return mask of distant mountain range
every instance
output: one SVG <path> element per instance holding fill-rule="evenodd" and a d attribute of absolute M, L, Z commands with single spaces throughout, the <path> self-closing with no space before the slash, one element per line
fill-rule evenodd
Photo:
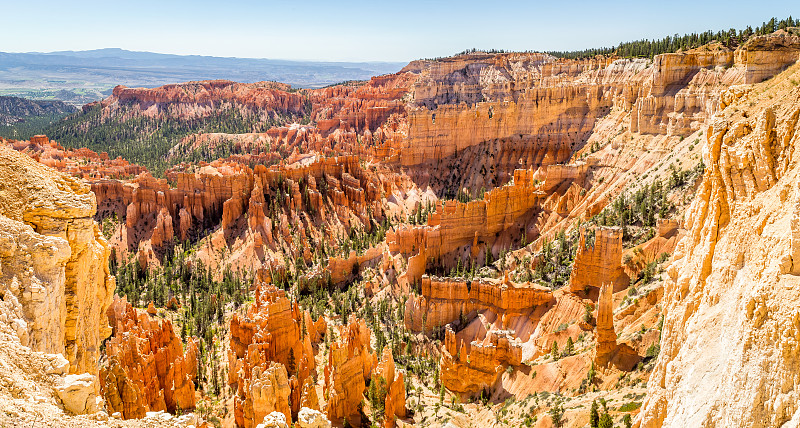
<path fill-rule="evenodd" d="M 62 100 L 75 106 L 103 98 L 117 85 L 149 87 L 194 80 L 225 79 L 241 82 L 252 82 L 270 80 L 291 84 L 296 87 L 320 87 L 348 80 L 364 80 L 373 76 L 399 71 L 406 63 L 370 62 L 324 62 L 218 57 L 190 55 L 177 55 L 130 51 L 114 48 L 83 51 L 65 51 L 46 53 L 0 53 L 0 95 L 10 95 L 42 100 L 47 99 Z"/>

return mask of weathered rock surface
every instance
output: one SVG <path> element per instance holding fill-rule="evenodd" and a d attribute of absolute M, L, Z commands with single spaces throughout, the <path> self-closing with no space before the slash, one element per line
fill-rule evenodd
<path fill-rule="evenodd" d="M 65 409 L 69 412 L 76 415 L 96 413 L 102 406 L 102 400 L 98 402 L 96 393 L 98 389 L 97 380 L 96 376 L 87 373 L 80 375 L 68 375 L 64 380 L 64 385 L 56 387 L 56 391 Z"/>
<path fill-rule="evenodd" d="M 612 295 L 613 287 L 609 284 L 605 284 L 600 289 L 597 306 L 596 325 L 597 358 L 605 363 L 608 357 L 616 348 L 616 342 L 617 336 L 614 330 L 613 321 L 613 306 Z"/>
<path fill-rule="evenodd" d="M 401 371 L 395 371 L 395 365 L 391 348 L 385 347 L 380 360 L 374 369 L 371 382 L 375 382 L 379 376 L 386 386 L 386 394 L 384 408 L 384 426 L 388 428 L 394 428 L 397 417 L 404 418 L 406 414 L 405 406 L 406 402 L 404 375 Z"/>
<path fill-rule="evenodd" d="M 516 316 L 539 305 L 543 305 L 553 300 L 552 291 L 539 285 L 505 283 L 499 280 L 479 279 L 472 281 L 423 276 L 421 282 L 422 292 L 420 297 L 410 296 L 406 303 L 404 320 L 408 329 L 417 332 L 425 330 L 429 332 L 435 328 L 441 328 L 473 312 L 488 310 L 511 317 Z"/>
<path fill-rule="evenodd" d="M 371 331 L 367 326 L 365 321 L 352 316 L 348 325 L 338 327 L 341 341 L 332 343 L 327 363 L 324 369 L 325 379 L 324 393 L 328 396 L 325 411 L 330 420 L 336 422 L 353 415 L 358 415 L 358 405 L 362 399 L 366 384 L 376 363 L 376 357 L 370 343 Z"/>
<path fill-rule="evenodd" d="M 64 354 L 70 364 L 70 373 L 96 373 L 100 344 L 111 332 L 104 315 L 113 295 L 115 283 L 108 270 L 109 248 L 93 218 L 96 210 L 95 196 L 84 182 L 59 173 L 4 145 L 0 145 L 0 250 L 0 287 L 7 299 L 13 297 L 19 305 L 18 317 L 12 322 L 22 343 L 37 351 Z"/>
<path fill-rule="evenodd" d="M 103 395 L 110 412 L 119 412 L 127 419 L 144 417 L 147 412 L 164 410 L 172 413 L 195 408 L 195 380 L 197 375 L 198 353 L 196 340 L 188 339 L 185 352 L 180 337 L 176 336 L 169 320 L 155 317 L 142 310 L 135 309 L 124 299 L 116 298 L 108 310 L 108 319 L 113 329 L 113 335 L 106 344 L 106 359 L 101 366 L 100 375 Z"/>
<path fill-rule="evenodd" d="M 314 325 L 313 331 L 308 329 L 308 323 L 303 337 L 302 323 L 311 317 L 287 299 L 284 291 L 270 285 L 262 284 L 257 287 L 255 301 L 244 316 L 235 313 L 231 320 L 231 336 L 228 357 L 229 370 L 228 383 L 236 390 L 235 405 L 235 414 L 237 426 L 253 427 L 268 414 L 274 411 L 282 412 L 290 422 L 301 406 L 303 385 L 315 368 L 315 363 L 311 338 L 321 336 Z M 306 401 L 315 400 L 306 393 Z M 290 395 L 297 398 L 290 403 Z M 320 328 L 324 333 L 325 327 L 323 323 Z"/>
<path fill-rule="evenodd" d="M 574 292 L 584 291 L 591 287 L 599 288 L 606 284 L 610 284 L 613 290 L 618 291 L 627 287 L 630 281 L 622 266 L 622 230 L 618 228 L 611 228 L 601 227 L 594 230 L 593 242 L 586 243 L 586 231 L 582 228 L 570 280 L 570 290 Z"/>
<path fill-rule="evenodd" d="M 798 191 L 797 147 L 800 142 L 798 128 L 800 96 L 791 81 L 800 78 L 796 64 L 779 76 L 740 96 L 717 117 L 708 129 L 704 152 L 705 174 L 685 220 L 688 233 L 676 250 L 664 294 L 665 317 L 659 358 L 648 384 L 648 396 L 638 420 L 642 427 L 680 426 L 708 426 L 774 427 L 792 426 L 799 418 L 797 329 L 798 309 L 793 241 Z"/>
<path fill-rule="evenodd" d="M 289 428 L 286 417 L 283 413 L 278 411 L 274 411 L 265 416 L 262 422 L 257 425 L 256 428 Z"/>
<path fill-rule="evenodd" d="M 297 426 L 300 428 L 331 428 L 331 422 L 326 418 L 324 414 L 317 410 L 314 410 L 306 407 L 302 407 L 298 414 Z"/>
<path fill-rule="evenodd" d="M 448 327 L 445 331 L 445 340 L 441 362 L 441 378 L 442 384 L 451 391 L 462 393 L 474 393 L 486 388 L 490 388 L 494 385 L 505 366 L 512 365 L 518 365 L 522 363 L 522 343 L 514 337 L 512 333 L 507 331 L 490 331 L 483 340 L 470 343 L 468 348 L 466 343 L 456 339 L 455 333 Z"/>
<path fill-rule="evenodd" d="M 130 163 L 122 158 L 110 159 L 108 154 L 104 152 L 99 154 L 86 148 L 72 149 L 66 149 L 56 142 L 50 140 L 44 135 L 37 135 L 25 141 L 6 140 L 0 137 L 0 144 L 9 145 L 14 149 L 26 154 L 35 160 L 47 166 L 75 177 L 79 177 L 92 181 L 106 178 L 111 179 L 123 179 L 137 175 L 145 171 L 143 167 Z"/>

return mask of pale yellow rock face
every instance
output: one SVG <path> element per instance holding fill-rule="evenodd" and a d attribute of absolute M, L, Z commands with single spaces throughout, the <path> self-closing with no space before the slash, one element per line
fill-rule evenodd
<path fill-rule="evenodd" d="M 83 181 L 59 173 L 3 145 L 0 149 L 0 290 L 14 296 L 21 306 L 20 316 L 17 331 L 22 343 L 37 351 L 52 353 L 63 353 L 70 364 L 69 373 L 96 373 L 100 342 L 111 334 L 104 315 L 116 286 L 108 270 L 109 247 L 92 217 L 96 210 L 95 196 Z"/>
<path fill-rule="evenodd" d="M 685 220 L 688 233 L 676 250 L 664 296 L 665 318 L 660 352 L 655 369 L 648 382 L 648 395 L 638 421 L 640 427 L 770 427 L 795 426 L 800 416 L 800 278 L 797 274 L 797 219 L 800 196 L 800 130 L 797 125 L 800 114 L 800 65 L 795 65 L 781 75 L 726 99 L 736 98 L 708 127 L 704 151 L 705 175 Z"/>

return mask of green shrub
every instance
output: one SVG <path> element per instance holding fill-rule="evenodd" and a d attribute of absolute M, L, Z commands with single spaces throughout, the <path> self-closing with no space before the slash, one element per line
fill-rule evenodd
<path fill-rule="evenodd" d="M 629 402 L 619 407 L 618 411 L 621 412 L 631 412 L 636 410 L 640 408 L 642 404 L 641 402 Z"/>

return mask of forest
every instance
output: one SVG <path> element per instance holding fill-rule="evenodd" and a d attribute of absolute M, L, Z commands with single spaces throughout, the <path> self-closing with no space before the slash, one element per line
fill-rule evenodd
<path fill-rule="evenodd" d="M 560 58 L 577 59 L 590 58 L 598 55 L 609 56 L 616 56 L 624 58 L 651 58 L 656 55 L 691 49 L 704 45 L 713 41 L 717 41 L 729 48 L 735 48 L 745 43 L 751 36 L 769 34 L 780 29 L 800 26 L 800 19 L 793 19 L 790 15 L 788 18 L 779 20 L 775 17 L 754 28 L 750 26 L 737 30 L 733 28 L 714 32 L 709 30 L 705 32 L 669 36 L 656 40 L 645 39 L 621 43 L 615 47 L 608 47 L 571 51 L 552 51 L 547 53 Z"/>

